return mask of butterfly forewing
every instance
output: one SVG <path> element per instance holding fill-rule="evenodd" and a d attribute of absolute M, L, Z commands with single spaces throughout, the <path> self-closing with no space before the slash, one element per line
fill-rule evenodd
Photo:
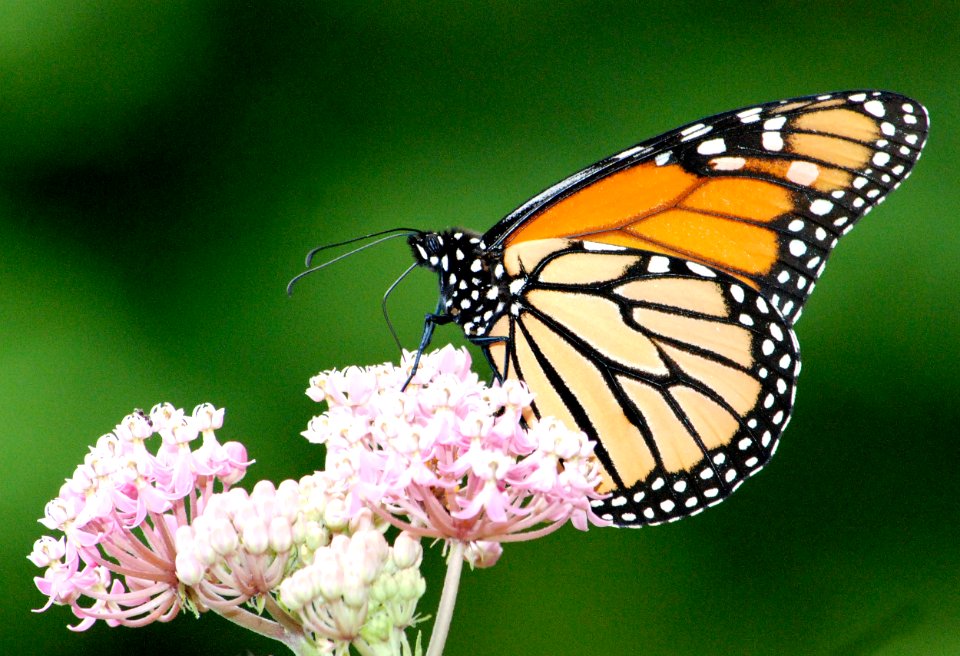
<path fill-rule="evenodd" d="M 523 276 L 524 286 L 517 292 L 513 312 L 498 322 L 491 336 L 507 338 L 489 346 L 489 356 L 501 375 L 522 379 L 537 393 L 534 409 L 538 416 L 557 416 L 599 442 L 597 450 L 605 470 L 605 489 L 614 495 L 597 506 L 601 515 L 623 526 L 659 523 L 694 513 L 728 496 L 742 481 L 766 464 L 789 417 L 799 362 L 796 343 L 789 325 L 759 294 L 735 278 L 693 262 L 636 250 L 587 250 L 596 244 L 554 239 L 517 246 L 506 266 L 509 274 Z"/>
<path fill-rule="evenodd" d="M 758 290 L 791 321 L 795 321 L 839 237 L 908 176 L 927 137 L 927 113 L 919 103 L 895 93 L 868 91 L 837 93 L 765 104 L 721 114 L 650 140 L 583 170 L 522 206 L 491 229 L 486 241 L 510 247 L 525 241 L 562 237 L 620 245 L 689 259 L 732 274 Z"/>

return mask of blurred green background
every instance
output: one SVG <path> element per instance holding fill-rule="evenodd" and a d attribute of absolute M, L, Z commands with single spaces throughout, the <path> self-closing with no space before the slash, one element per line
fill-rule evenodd
<path fill-rule="evenodd" d="M 535 543 L 510 546 L 494 569 L 466 573 L 447 654 L 960 654 L 960 378 L 960 188 L 960 14 L 955 3 L 595 3 L 371 4 L 37 0 L 0 3 L 0 509 L 4 518 L 0 652 L 23 654 L 280 654 L 283 650 L 211 616 L 137 630 L 97 628 L 76 636 L 63 627 L 74 620 L 66 609 L 30 613 L 45 600 L 31 585 L 37 570 L 24 558 L 43 528 L 35 521 L 92 442 L 132 409 L 167 400 L 188 409 L 207 399 L 228 409 L 223 439 L 242 439 L 258 462 L 249 479 L 298 477 L 322 463 L 299 434 L 317 408 L 303 394 L 309 376 L 324 368 L 396 359 L 395 349 L 379 312 L 380 295 L 411 260 L 403 242 L 393 242 L 305 280 L 291 300 L 283 292 L 308 247 L 394 226 L 485 228 L 523 200 L 582 166 L 647 137 L 719 111 L 783 97 L 860 87 L 895 89 L 926 103 L 932 115 L 932 137 L 913 177 L 841 245 L 798 327 L 805 360 L 794 419 L 771 466 L 727 503 L 689 521 L 637 531 L 567 529 Z M 392 298 L 392 317 L 406 346 L 415 347 L 423 314 L 435 303 L 435 278 L 420 270 Z M 420 610 L 433 613 L 443 572 L 436 548 L 427 557 L 428 594 Z M 452 327 L 436 342 L 464 340 Z"/>

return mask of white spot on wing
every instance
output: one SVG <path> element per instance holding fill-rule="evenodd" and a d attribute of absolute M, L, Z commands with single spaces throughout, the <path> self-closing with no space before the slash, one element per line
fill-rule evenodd
<path fill-rule="evenodd" d="M 692 262 L 687 262 L 686 265 L 690 271 L 694 273 L 703 277 L 715 278 L 716 276 L 715 272 L 709 268 L 702 265 L 698 263 Z"/>
<path fill-rule="evenodd" d="M 708 133 L 712 130 L 712 126 L 709 126 L 702 123 L 698 123 L 687 128 L 681 131 L 682 138 L 681 141 L 688 141 Z"/>
<path fill-rule="evenodd" d="M 879 166 L 883 166 L 887 164 L 890 160 L 890 155 L 885 152 L 878 152 L 873 155 L 872 161 L 875 165 Z"/>
<path fill-rule="evenodd" d="M 742 169 L 746 165 L 746 160 L 741 157 L 719 157 L 709 161 L 714 170 L 721 171 L 733 171 Z"/>
<path fill-rule="evenodd" d="M 815 164 L 811 162 L 797 160 L 791 163 L 786 174 L 787 179 L 799 185 L 808 186 L 816 181 L 819 175 L 819 167 Z"/>
<path fill-rule="evenodd" d="M 653 273 L 665 273 L 670 270 L 669 261 L 666 257 L 660 256 L 652 256 L 649 261 L 647 267 L 648 272 Z"/>
<path fill-rule="evenodd" d="M 834 205 L 831 201 L 820 198 L 813 201 L 810 205 L 810 211 L 819 216 L 823 216 L 829 213 L 832 209 Z"/>
<path fill-rule="evenodd" d="M 612 244 L 608 244 L 600 242 L 584 241 L 582 243 L 585 250 L 590 251 L 602 252 L 603 251 L 610 251 L 614 252 L 627 250 L 626 247 Z"/>
<path fill-rule="evenodd" d="M 702 155 L 713 155 L 723 153 L 726 149 L 726 145 L 723 138 L 714 138 L 700 143 L 697 148 L 697 152 Z"/>
<path fill-rule="evenodd" d="M 763 125 L 764 130 L 775 131 L 779 131 L 784 126 L 787 118 L 782 116 L 766 120 Z"/>
<path fill-rule="evenodd" d="M 784 143 L 779 132 L 764 132 L 762 136 L 762 144 L 765 149 L 771 151 L 778 151 L 782 150 Z"/>
<path fill-rule="evenodd" d="M 738 285 L 730 285 L 730 292 L 737 303 L 742 303 L 745 297 L 743 289 Z"/>
<path fill-rule="evenodd" d="M 628 149 L 617 154 L 614 158 L 618 160 L 625 159 L 634 155 L 646 149 L 641 146 L 635 146 L 635 147 Z"/>
<path fill-rule="evenodd" d="M 865 102 L 863 106 L 866 111 L 874 116 L 878 117 L 883 117 L 885 113 L 885 108 L 882 102 L 877 100 L 871 100 L 866 102 Z"/>

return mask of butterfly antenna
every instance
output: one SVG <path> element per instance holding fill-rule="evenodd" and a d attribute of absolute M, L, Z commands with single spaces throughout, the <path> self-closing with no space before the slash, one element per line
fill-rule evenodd
<path fill-rule="evenodd" d="M 390 295 L 403 279 L 415 269 L 418 265 L 414 263 L 406 270 L 392 283 L 383 296 L 381 305 L 383 314 L 389 330 L 395 341 L 399 350 L 402 352 L 402 346 L 388 313 L 387 302 Z"/>
<path fill-rule="evenodd" d="M 419 234 L 422 231 L 408 228 L 394 228 L 386 230 L 380 231 L 338 242 L 319 246 L 310 250 L 306 256 L 305 263 L 305 267 L 311 267 L 313 258 L 317 253 L 321 251 L 354 243 L 375 237 L 396 233 L 401 233 L 393 236 L 395 237 L 403 235 Z M 348 253 L 348 255 L 356 252 L 384 240 L 378 240 L 378 241 Z"/>
<path fill-rule="evenodd" d="M 397 234 L 391 234 L 356 248 L 332 259 L 310 268 L 291 279 L 286 288 L 288 296 L 292 295 L 294 285 L 301 279 L 307 275 L 318 271 L 339 261 L 386 241 L 419 233 L 419 231 L 403 229 L 392 229 L 392 230 L 372 234 L 338 243 L 318 247 L 310 251 L 306 259 L 307 266 L 311 265 L 313 256 L 319 251 L 356 242 L 368 238 L 388 233 L 393 233 L 399 230 L 405 230 Z"/>

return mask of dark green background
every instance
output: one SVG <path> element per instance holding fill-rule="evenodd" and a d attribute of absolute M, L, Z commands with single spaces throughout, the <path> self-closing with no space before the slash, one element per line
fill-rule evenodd
<path fill-rule="evenodd" d="M 291 300 L 282 291 L 310 246 L 393 226 L 484 228 L 534 193 L 602 156 L 688 121 L 745 104 L 846 88 L 873 87 L 901 91 L 927 104 L 933 117 L 931 139 L 913 177 L 841 245 L 798 327 L 805 360 L 794 418 L 772 465 L 731 500 L 691 521 L 637 531 L 566 529 L 537 543 L 508 546 L 500 565 L 465 574 L 448 654 L 960 654 L 960 409 L 960 224 L 960 92 L 960 33 L 956 3 L 488 3 L 484 5 L 162 2 L 35 1 L 0 5 L 0 414 L 3 538 L 0 652 L 24 654 L 279 654 L 283 651 L 212 616 L 139 630 L 98 628 L 76 636 L 63 627 L 74 620 L 65 608 L 32 615 L 43 599 L 30 582 L 37 570 L 24 558 L 43 529 L 35 520 L 91 443 L 132 409 L 167 400 L 189 409 L 207 399 L 228 409 L 224 439 L 243 439 L 258 462 L 249 479 L 298 477 L 322 464 L 318 452 L 298 436 L 316 407 L 302 394 L 309 376 L 324 368 L 396 358 L 379 310 L 380 295 L 411 260 L 397 241 L 306 280 Z M 415 347 L 422 315 L 435 303 L 435 280 L 421 270 L 394 295 L 391 313 L 406 346 Z M 442 576 L 436 548 L 425 568 L 430 587 L 421 612 L 433 613 Z M 437 343 L 463 337 L 447 328 Z"/>

